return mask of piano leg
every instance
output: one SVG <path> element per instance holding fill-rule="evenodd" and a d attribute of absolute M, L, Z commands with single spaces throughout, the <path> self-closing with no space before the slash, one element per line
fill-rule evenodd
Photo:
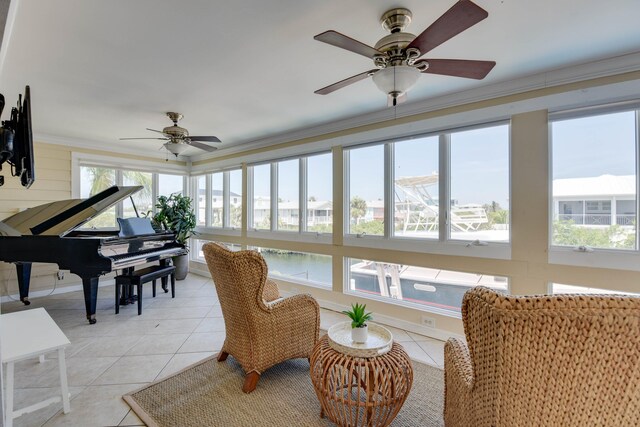
<path fill-rule="evenodd" d="M 86 311 L 87 318 L 90 324 L 95 324 L 96 322 L 95 316 L 97 299 L 99 277 L 90 277 L 82 276 L 84 294 Z"/>
<path fill-rule="evenodd" d="M 168 293 L 168 278 L 169 277 L 165 276 L 161 278 L 161 286 L 165 293 Z M 165 267 L 171 265 L 171 259 L 167 258 L 168 259 L 163 259 L 159 261 L 159 265 L 163 267 Z"/>
<path fill-rule="evenodd" d="M 25 305 L 30 305 L 30 301 L 28 299 L 30 280 L 31 269 L 32 263 L 16 263 L 17 276 L 18 280 L 20 299 Z"/>

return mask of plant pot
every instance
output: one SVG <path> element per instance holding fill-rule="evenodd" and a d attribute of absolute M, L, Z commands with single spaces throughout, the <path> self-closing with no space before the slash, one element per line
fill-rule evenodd
<path fill-rule="evenodd" d="M 172 258 L 174 266 L 176 267 L 175 274 L 175 280 L 184 280 L 189 272 L 189 258 L 188 254 L 178 256 Z"/>
<path fill-rule="evenodd" d="M 364 343 L 367 341 L 368 335 L 368 325 L 365 325 L 361 327 L 352 328 L 351 333 L 352 341 L 355 343 Z"/>

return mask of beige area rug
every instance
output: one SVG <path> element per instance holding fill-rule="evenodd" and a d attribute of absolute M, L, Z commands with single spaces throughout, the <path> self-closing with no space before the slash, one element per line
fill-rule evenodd
<path fill-rule="evenodd" d="M 332 426 L 330 421 L 319 418 L 320 406 L 309 375 L 309 365 L 306 359 L 294 359 L 272 367 L 261 376 L 257 387 L 250 395 L 241 392 L 244 376 L 240 365 L 230 356 L 226 362 L 218 363 L 215 357 L 205 359 L 173 375 L 146 386 L 122 397 L 149 427 L 222 426 L 226 427 L 281 426 L 289 427 L 306 426 Z M 443 396 L 444 389 L 443 370 L 413 361 L 414 380 L 411 392 L 400 412 L 392 424 L 393 427 L 442 426 Z"/>

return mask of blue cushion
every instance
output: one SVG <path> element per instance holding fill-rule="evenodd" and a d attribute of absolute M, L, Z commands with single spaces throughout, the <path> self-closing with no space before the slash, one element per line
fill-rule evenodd
<path fill-rule="evenodd" d="M 156 233 L 152 226 L 149 218 L 142 218 L 134 217 L 132 218 L 117 218 L 120 228 L 119 236 L 124 237 L 147 234 Z"/>

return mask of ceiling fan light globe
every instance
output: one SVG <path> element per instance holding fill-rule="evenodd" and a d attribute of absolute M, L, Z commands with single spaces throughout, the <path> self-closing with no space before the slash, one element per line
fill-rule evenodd
<path fill-rule="evenodd" d="M 377 87 L 386 94 L 390 94 L 394 92 L 401 93 L 406 93 L 410 88 L 414 86 L 420 76 L 420 71 L 413 67 L 405 65 L 399 65 L 397 66 L 392 66 L 382 69 L 374 74 L 372 78 Z"/>
<path fill-rule="evenodd" d="M 179 155 L 189 148 L 188 145 L 180 143 L 166 142 L 168 143 L 163 144 L 166 149 L 177 157 Z"/>

